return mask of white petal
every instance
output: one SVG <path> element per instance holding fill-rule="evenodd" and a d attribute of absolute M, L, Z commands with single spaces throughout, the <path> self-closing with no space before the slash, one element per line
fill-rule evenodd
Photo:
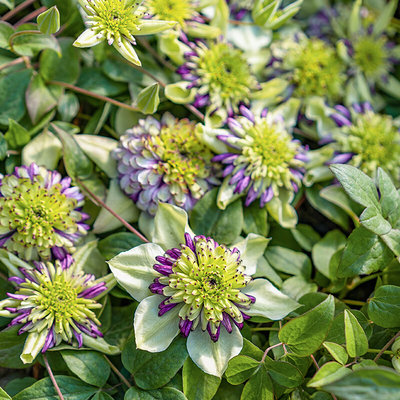
<path fill-rule="evenodd" d="M 73 46 L 82 48 L 91 47 L 96 45 L 100 43 L 105 39 L 103 35 L 99 33 L 97 33 L 91 29 L 87 29 L 74 41 Z"/>
<path fill-rule="evenodd" d="M 177 22 L 173 21 L 169 21 L 150 19 L 141 19 L 137 31 L 136 29 L 132 31 L 134 35 L 138 36 L 141 35 L 146 35 L 158 33 L 166 30 L 171 28 L 175 26 Z"/>
<path fill-rule="evenodd" d="M 197 329 L 189 334 L 187 342 L 187 347 L 189 355 L 195 364 L 205 372 L 211 375 L 221 377 L 226 369 L 230 359 L 239 354 L 243 346 L 243 338 L 239 330 L 236 325 L 232 324 L 233 329 L 231 333 L 228 333 L 225 328 L 221 326 L 220 336 L 217 342 L 212 341 L 207 331 L 202 331 L 200 327 L 197 327 Z"/>
<path fill-rule="evenodd" d="M 136 65 L 141 66 L 141 63 L 133 46 L 127 39 L 123 38 L 122 37 L 121 42 L 116 42 L 114 41 L 113 45 L 118 52 L 126 59 Z"/>
<path fill-rule="evenodd" d="M 138 246 L 128 251 L 120 253 L 109 261 L 108 262 L 110 268 L 119 284 L 124 287 L 131 296 L 137 301 L 141 301 L 152 294 L 148 288 L 155 278 L 156 277 L 161 275 L 153 269 L 153 265 L 157 263 L 155 257 L 165 254 L 164 253 L 163 249 L 158 245 L 151 243 L 147 243 Z"/>
<path fill-rule="evenodd" d="M 143 300 L 136 309 L 134 320 L 135 339 L 137 348 L 151 352 L 160 352 L 168 348 L 170 344 L 179 332 L 179 316 L 178 316 L 181 305 L 177 305 L 172 309 L 168 311 L 161 317 L 158 316 L 158 306 L 166 297 L 159 295 L 153 295 Z"/>
<path fill-rule="evenodd" d="M 42 349 L 45 343 L 48 331 L 44 329 L 40 333 L 34 332 L 29 333 L 24 345 L 23 351 L 20 357 L 24 364 L 28 364 L 33 362 L 36 357 Z"/>
<path fill-rule="evenodd" d="M 161 246 L 165 250 L 175 248 L 181 243 L 185 243 L 184 237 L 184 233 L 187 232 L 192 236 L 194 235 L 188 225 L 188 215 L 183 209 L 167 203 L 159 203 L 155 219 L 154 231 L 153 235 L 152 242 L 156 243 Z"/>
<path fill-rule="evenodd" d="M 255 303 L 251 305 L 250 309 L 245 311 L 245 313 L 251 316 L 260 316 L 268 318 L 272 320 L 280 320 L 301 305 L 281 292 L 268 281 L 264 279 L 255 279 L 248 284 L 242 291 L 243 293 L 248 294 L 256 298 Z"/>
<path fill-rule="evenodd" d="M 243 240 L 230 246 L 231 248 L 236 247 L 240 252 L 242 261 L 242 265 L 246 267 L 245 273 L 248 275 L 252 275 L 256 273 L 257 263 L 258 259 L 263 255 L 267 245 L 270 240 L 262 236 L 255 234 L 251 233 Z"/>

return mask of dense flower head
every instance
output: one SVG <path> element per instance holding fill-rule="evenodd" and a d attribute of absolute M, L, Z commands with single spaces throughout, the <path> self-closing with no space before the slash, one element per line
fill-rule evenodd
<path fill-rule="evenodd" d="M 196 10 L 196 3 L 192 0 L 146 0 L 145 5 L 149 14 L 155 16 L 153 17 L 157 19 L 168 20 L 172 20 L 176 21 L 180 27 L 184 27 L 186 22 L 193 19 L 199 19 L 199 15 Z M 200 21 L 203 22 L 202 18 Z"/>
<path fill-rule="evenodd" d="M 64 260 L 70 258 L 69 254 L 75 250 L 74 245 L 79 238 L 87 233 L 89 226 L 83 222 L 89 216 L 81 211 L 84 199 L 78 188 L 71 186 L 71 177 L 64 178 L 56 171 L 50 171 L 33 163 L 29 166 L 16 167 L 13 174 L 0 177 L 0 246 L 16 254 L 23 259 L 28 260 L 49 259 L 53 256 L 58 259 Z"/>
<path fill-rule="evenodd" d="M 207 44 L 203 41 L 189 42 L 183 33 L 180 38 L 191 48 L 191 51 L 185 53 L 186 63 L 179 67 L 177 71 L 188 84 L 188 88 L 193 88 L 196 92 L 196 96 L 194 106 L 199 108 L 209 106 L 214 110 L 221 108 L 225 109 L 229 114 L 237 109 L 240 102 L 248 100 L 251 90 L 255 88 L 257 83 L 251 72 L 250 67 L 243 55 L 242 51 L 233 47 L 229 43 L 218 41 L 214 41 Z"/>
<path fill-rule="evenodd" d="M 17 286 L 15 293 L 8 293 L 8 298 L 0 302 L 0 315 L 6 317 L 13 317 L 10 326 L 20 325 L 19 334 L 29 332 L 21 358 L 25 362 L 32 362 L 40 350 L 44 352 L 64 341 L 71 344 L 77 341 L 78 347 L 82 346 L 85 335 L 95 338 L 102 335 L 98 328 L 100 324 L 93 310 L 103 307 L 94 299 L 107 289 L 105 283 L 95 281 L 93 275 L 76 272 L 74 267 L 64 268 L 58 260 L 54 264 L 49 262 L 34 262 L 34 268 L 19 268 L 21 276 L 15 276 L 9 279 Z"/>
<path fill-rule="evenodd" d="M 213 185 L 219 183 L 214 177 L 211 160 L 213 154 L 200 142 L 195 133 L 195 123 L 186 119 L 178 120 L 168 113 L 162 117 L 161 122 L 152 117 L 139 121 L 138 125 L 121 137 L 119 148 L 114 151 L 114 155 L 118 161 L 118 169 L 120 177 L 120 185 L 124 192 L 134 200 L 140 209 L 154 215 L 159 201 L 173 203 L 187 210 L 191 209 L 194 205 Z"/>
<path fill-rule="evenodd" d="M 400 140 L 399 127 L 395 125 L 393 118 L 388 115 L 375 113 L 369 103 L 355 104 L 349 108 L 340 105 L 335 107 L 337 111 L 330 116 L 339 127 L 331 133 L 334 141 L 334 146 L 337 150 L 337 154 L 332 162 L 348 162 L 371 176 L 375 176 L 378 167 L 382 168 L 391 174 L 394 179 L 398 182 L 400 178 Z"/>
<path fill-rule="evenodd" d="M 86 25 L 88 25 L 88 29 L 83 32 L 74 43 L 74 46 L 81 47 L 90 47 L 96 45 L 105 40 L 119 51 L 121 55 L 136 65 L 141 65 L 136 53 L 132 45 L 137 44 L 133 35 L 143 35 L 156 33 L 172 27 L 177 23 L 174 21 L 153 21 L 146 18 L 146 8 L 142 6 L 143 0 L 79 0 L 80 4 L 87 15 Z"/>
<path fill-rule="evenodd" d="M 336 99 L 340 96 L 345 79 L 344 70 L 344 65 L 338 56 L 334 48 L 320 39 L 303 37 L 296 40 L 279 61 L 278 59 L 277 66 L 287 73 L 291 82 L 294 87 L 294 95 L 300 98 L 306 98 L 312 96 L 325 96 L 329 99 Z M 280 45 L 277 42 L 274 51 Z"/>
<path fill-rule="evenodd" d="M 283 118 L 279 115 L 274 115 L 265 110 L 258 116 L 254 115 L 247 107 L 241 106 L 242 115 L 234 118 L 228 118 L 228 125 L 231 133 L 227 135 L 219 135 L 218 138 L 232 148 L 232 152 L 220 154 L 214 157 L 213 161 L 220 162 L 226 166 L 222 174 L 234 188 L 234 193 L 247 193 L 245 204 L 247 207 L 258 198 L 261 208 L 274 197 L 279 195 L 280 188 L 284 188 L 290 191 L 297 191 L 302 180 L 304 171 L 303 166 L 307 158 L 299 142 L 293 139 L 285 126 Z"/>
<path fill-rule="evenodd" d="M 163 295 L 167 298 L 159 305 L 159 312 L 160 316 L 177 306 L 181 307 L 179 313 L 180 320 L 179 325 L 180 330 L 185 337 L 200 324 L 203 331 L 207 330 L 212 340 L 217 342 L 222 324 L 229 333 L 232 331 L 232 321 L 241 329 L 244 320 L 250 318 L 244 313 L 255 300 L 252 296 L 241 293 L 241 289 L 245 288 L 250 281 L 250 277 L 244 274 L 245 267 L 241 265 L 240 252 L 235 248 L 231 250 L 208 237 L 202 236 L 195 236 L 193 240 L 187 232 L 185 238 L 185 244 L 181 244 L 179 248 L 167 250 L 164 255 L 156 258 L 159 263 L 154 265 L 154 269 L 161 274 L 150 286 L 150 290 L 154 293 Z"/>

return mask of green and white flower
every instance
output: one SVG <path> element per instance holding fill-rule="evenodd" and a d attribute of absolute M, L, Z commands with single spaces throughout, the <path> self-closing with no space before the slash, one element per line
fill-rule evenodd
<path fill-rule="evenodd" d="M 144 19 L 146 8 L 142 6 L 143 0 L 139 1 L 133 0 L 78 0 L 87 15 L 86 25 L 89 27 L 74 41 L 74 46 L 79 47 L 92 47 L 107 39 L 108 45 L 113 45 L 120 54 L 129 61 L 136 65 L 142 65 L 133 47 L 136 43 L 134 36 L 155 34 L 164 31 L 173 27 L 177 23 L 174 21 L 169 21 L 150 19 Z"/>
<path fill-rule="evenodd" d="M 258 261 L 262 256 L 269 240 L 259 235 L 250 234 L 246 239 L 240 239 L 230 247 L 219 244 L 209 237 L 194 235 L 188 224 L 188 217 L 184 210 L 169 204 L 160 204 L 155 218 L 151 241 L 120 254 L 109 261 L 110 268 L 118 282 L 140 303 L 135 312 L 134 325 L 136 345 L 140 349 L 152 352 L 160 352 L 166 349 L 180 332 L 187 338 L 187 348 L 190 357 L 204 372 L 217 376 L 222 376 L 230 359 L 240 353 L 243 345 L 243 339 L 240 331 L 245 320 L 255 316 L 278 320 L 283 318 L 298 307 L 298 303 L 282 293 L 264 278 L 251 278 L 256 271 Z"/>

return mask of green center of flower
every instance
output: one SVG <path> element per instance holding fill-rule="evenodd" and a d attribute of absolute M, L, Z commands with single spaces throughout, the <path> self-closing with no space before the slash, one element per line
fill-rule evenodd
<path fill-rule="evenodd" d="M 195 198 L 203 197 L 205 188 L 199 187 L 199 179 L 207 178 L 210 174 L 210 161 L 212 157 L 211 153 L 199 140 L 195 134 L 195 123 L 185 120 L 177 120 L 173 123 L 162 127 L 158 135 L 148 137 L 147 148 L 158 155 L 161 159 L 156 168 L 158 174 L 163 176 L 164 182 L 173 185 L 177 185 L 183 193 L 188 193 L 190 190 Z"/>
<path fill-rule="evenodd" d="M 292 141 L 292 138 L 286 130 L 281 122 L 272 122 L 264 118 L 257 118 L 255 124 L 248 123 L 246 119 L 242 119 L 242 125 L 246 126 L 246 134 L 243 139 L 242 153 L 233 163 L 241 168 L 246 166 L 245 174 L 251 176 L 252 180 L 262 182 L 267 187 L 271 184 L 274 186 L 285 186 L 291 190 L 291 183 L 292 175 L 290 171 L 290 167 L 297 167 L 301 166 L 299 161 L 294 158 L 298 151 L 299 147 L 298 143 Z M 260 187 L 257 183 L 255 186 Z"/>
<path fill-rule="evenodd" d="M 76 200 L 68 197 L 61 193 L 61 185 L 57 184 L 45 189 L 42 177 L 36 176 L 34 183 L 28 178 L 17 178 L 13 176 L 5 176 L 2 181 L 1 192 L 4 197 L 0 197 L 0 218 L 2 227 L 0 233 L 15 232 L 5 245 L 11 251 L 15 251 L 22 256 L 25 256 L 25 248 L 35 248 L 45 256 L 50 254 L 43 254 L 53 246 L 62 246 L 63 243 L 56 230 L 72 233 L 76 232 L 77 228 L 76 221 L 81 219 L 80 213 L 75 211 Z"/>
<path fill-rule="evenodd" d="M 341 146 L 344 152 L 350 152 L 355 154 L 351 162 L 364 171 L 364 172 L 373 176 L 379 166 L 390 172 L 398 182 L 400 169 L 400 140 L 398 129 L 394 126 L 392 116 L 376 114 L 368 110 L 365 114 L 358 114 L 352 126 L 342 128 L 344 134 L 339 134 L 337 139 Z"/>
<path fill-rule="evenodd" d="M 185 20 L 189 20 L 194 14 L 195 10 L 191 0 L 149 0 L 145 3 L 148 7 L 149 13 L 153 15 L 158 19 L 170 21 L 177 21 L 180 26 L 183 27 L 185 22 Z"/>
<path fill-rule="evenodd" d="M 295 92 L 299 97 L 318 96 L 326 96 L 327 94 L 334 99 L 339 95 L 344 79 L 343 73 L 344 69 L 343 65 L 333 49 L 319 39 L 309 39 L 290 51 L 288 55 L 288 61 L 290 65 L 294 70 L 293 77 L 293 82 L 296 86 Z"/>
<path fill-rule="evenodd" d="M 245 101 L 251 90 L 256 83 L 249 66 L 242 53 L 239 49 L 235 49 L 224 43 L 211 44 L 210 48 L 204 48 L 204 52 L 200 56 L 197 72 L 201 79 L 202 83 L 201 93 L 209 93 L 213 104 L 223 103 L 228 106 L 235 106 L 240 101 Z"/>
<path fill-rule="evenodd" d="M 184 303 L 178 315 L 184 320 L 193 321 L 196 325 L 201 321 L 203 331 L 209 323 L 211 331 L 215 333 L 224 317 L 224 312 L 238 323 L 243 323 L 243 316 L 240 308 L 248 308 L 251 303 L 251 299 L 240 291 L 252 280 L 249 276 L 245 275 L 238 252 L 232 251 L 222 245 L 218 245 L 213 239 L 201 237 L 195 237 L 195 251 L 185 245 L 181 244 L 181 255 L 174 264 L 170 275 L 159 278 L 160 283 L 166 285 L 162 292 L 170 298 L 164 304 Z"/>
<path fill-rule="evenodd" d="M 372 78 L 377 78 L 384 74 L 387 70 L 388 65 L 387 64 L 388 54 L 385 48 L 386 43 L 386 39 L 383 37 L 378 38 L 370 36 L 362 36 L 354 45 L 354 59 L 356 64 L 367 77 Z"/>
<path fill-rule="evenodd" d="M 92 21 L 92 28 L 99 32 L 105 32 L 107 37 L 113 37 L 116 41 L 122 36 L 129 38 L 131 37 L 131 31 L 137 28 L 138 20 L 142 17 L 142 13 L 134 12 L 134 6 L 136 6 L 135 2 L 131 0 L 91 0 L 90 5 L 95 12 L 95 15 L 91 15 L 87 18 Z"/>

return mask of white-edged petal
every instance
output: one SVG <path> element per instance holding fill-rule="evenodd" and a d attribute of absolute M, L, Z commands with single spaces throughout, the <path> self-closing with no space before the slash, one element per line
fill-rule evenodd
<path fill-rule="evenodd" d="M 168 21 L 152 19 L 142 19 L 139 24 L 137 29 L 133 29 L 132 32 L 136 36 L 153 34 L 161 32 L 171 28 L 175 26 L 178 23 L 175 21 Z"/>
<path fill-rule="evenodd" d="M 149 289 L 149 285 L 153 282 L 154 278 L 161 275 L 153 269 L 153 265 L 157 263 L 155 257 L 165 254 L 162 248 L 156 244 L 151 243 L 147 243 L 138 246 L 128 251 L 120 253 L 109 261 L 108 262 L 110 268 L 119 284 L 124 287 L 127 292 L 137 301 L 141 301 L 152 294 Z"/>
<path fill-rule="evenodd" d="M 154 221 L 154 230 L 152 240 L 152 242 L 156 243 L 162 247 L 165 250 L 178 247 L 179 244 L 185 242 L 184 237 L 185 232 L 189 233 L 192 237 L 194 235 L 188 224 L 188 216 L 185 210 L 168 203 L 159 203 L 156 215 Z"/>
<path fill-rule="evenodd" d="M 207 331 L 203 332 L 199 326 L 194 331 L 189 334 L 187 341 L 187 348 L 189 355 L 195 364 L 205 372 L 211 375 L 221 377 L 226 369 L 230 359 L 239 354 L 243 346 L 243 338 L 239 330 L 236 325 L 232 324 L 233 329 L 231 333 L 228 333 L 225 328 L 221 326 L 220 336 L 217 342 L 212 341 Z"/>
<path fill-rule="evenodd" d="M 299 307 L 301 305 L 281 292 L 265 279 L 260 278 L 252 281 L 242 290 L 243 293 L 251 295 L 256 299 L 255 303 L 250 306 L 250 309 L 245 311 L 245 313 L 251 316 L 259 316 L 268 318 L 272 320 L 280 320 Z"/>
<path fill-rule="evenodd" d="M 118 52 L 126 59 L 134 64 L 141 67 L 141 63 L 133 46 L 127 39 L 123 38 L 122 38 L 120 42 L 118 42 L 114 41 L 113 45 Z"/>
<path fill-rule="evenodd" d="M 165 298 L 165 296 L 157 295 L 152 295 L 143 300 L 136 309 L 134 320 L 135 339 L 137 348 L 151 352 L 160 352 L 168 348 L 168 347 L 179 332 L 179 311 L 183 305 L 178 305 L 168 311 L 162 316 L 158 316 L 159 305 Z"/>
<path fill-rule="evenodd" d="M 89 29 L 91 28 L 87 29 L 77 38 L 73 44 L 73 46 L 81 48 L 91 47 L 96 45 L 102 42 L 105 38 L 101 33 L 97 33 L 91 29 Z"/>
<path fill-rule="evenodd" d="M 260 257 L 263 256 L 265 250 L 270 240 L 262 236 L 256 234 L 250 233 L 246 238 L 230 246 L 232 248 L 236 247 L 240 252 L 242 261 L 242 265 L 246 267 L 245 274 L 250 275 L 256 274 L 257 263 Z"/>

